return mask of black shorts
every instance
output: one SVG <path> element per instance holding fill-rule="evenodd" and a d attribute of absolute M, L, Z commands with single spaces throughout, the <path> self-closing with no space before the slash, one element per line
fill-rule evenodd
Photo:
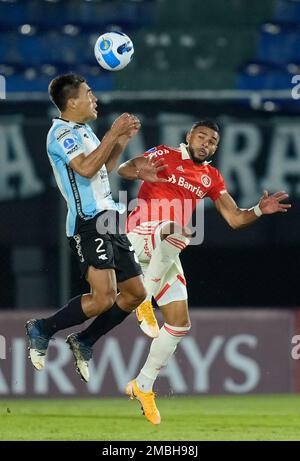
<path fill-rule="evenodd" d="M 70 246 L 78 261 L 82 277 L 85 277 L 89 267 L 92 266 L 98 269 L 115 269 L 117 282 L 122 282 L 134 277 L 142 274 L 142 270 L 132 246 L 130 242 L 125 234 L 111 234 L 109 233 L 99 234 L 96 228 L 96 223 L 98 216 L 86 221 L 82 221 L 77 225 L 76 234 L 72 237 L 68 238 Z"/>

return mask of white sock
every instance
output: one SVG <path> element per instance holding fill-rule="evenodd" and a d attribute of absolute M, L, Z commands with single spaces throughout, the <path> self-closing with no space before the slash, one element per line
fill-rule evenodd
<path fill-rule="evenodd" d="M 160 243 L 153 251 L 149 265 L 145 274 L 144 283 L 148 294 L 147 299 L 151 300 L 152 296 L 158 293 L 163 275 L 168 271 L 177 256 L 190 243 L 190 239 L 178 233 L 175 233 L 170 235 L 160 242 Z"/>
<path fill-rule="evenodd" d="M 145 392 L 150 392 L 157 377 L 162 367 L 166 366 L 169 359 L 174 353 L 178 344 L 183 337 L 187 334 L 191 327 L 180 327 L 172 326 L 166 323 L 165 323 L 160 330 L 160 335 L 152 341 L 149 354 L 144 365 L 136 379 L 139 389 Z"/>

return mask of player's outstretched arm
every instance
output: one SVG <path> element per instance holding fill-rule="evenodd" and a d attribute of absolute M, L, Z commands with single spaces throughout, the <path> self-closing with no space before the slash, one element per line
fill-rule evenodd
<path fill-rule="evenodd" d="M 150 157 L 139 156 L 124 163 L 119 166 L 118 170 L 118 174 L 123 177 L 130 180 L 134 180 L 138 179 L 149 182 L 168 182 L 168 179 L 157 177 L 158 173 L 166 169 L 168 165 L 164 164 L 163 159 L 155 160 Z"/>
<path fill-rule="evenodd" d="M 266 190 L 258 204 L 254 207 L 247 210 L 239 208 L 232 197 L 227 192 L 223 194 L 214 202 L 217 209 L 227 222 L 233 229 L 239 229 L 248 226 L 256 221 L 262 215 L 272 214 L 280 212 L 283 213 L 287 212 L 291 205 L 292 204 L 280 203 L 289 196 L 283 191 L 277 192 L 270 196 Z"/>

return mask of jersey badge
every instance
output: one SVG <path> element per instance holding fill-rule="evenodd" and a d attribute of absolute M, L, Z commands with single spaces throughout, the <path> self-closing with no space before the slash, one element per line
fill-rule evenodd
<path fill-rule="evenodd" d="M 208 175 L 204 174 L 202 176 L 201 174 L 200 180 L 203 186 L 207 188 L 210 187 L 211 183 L 211 179 Z"/>

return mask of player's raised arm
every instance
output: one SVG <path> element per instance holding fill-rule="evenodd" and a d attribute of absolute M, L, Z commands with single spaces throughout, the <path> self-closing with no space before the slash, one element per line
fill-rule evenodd
<path fill-rule="evenodd" d="M 270 196 L 266 190 L 257 205 L 247 210 L 239 208 L 232 197 L 228 192 L 224 193 L 214 202 L 217 209 L 227 222 L 233 229 L 239 229 L 247 226 L 255 222 L 260 216 L 270 214 L 281 212 L 287 212 L 291 205 L 292 204 L 280 203 L 289 196 L 283 191 L 277 192 Z"/>
<path fill-rule="evenodd" d="M 102 140 L 100 145 L 86 157 L 83 153 L 74 158 L 70 163 L 70 167 L 80 175 L 87 178 L 92 178 L 102 166 L 108 162 L 110 156 L 120 137 L 128 134 L 136 127 L 136 117 L 126 113 L 124 113 L 116 119 L 109 131 L 105 135 Z"/>
<path fill-rule="evenodd" d="M 126 133 L 126 134 L 119 136 L 119 137 L 115 145 L 112 150 L 110 155 L 105 165 L 108 172 L 110 172 L 116 167 L 117 163 L 118 160 L 121 155 L 126 147 L 128 143 L 138 132 L 141 126 L 140 120 L 135 116 L 133 114 L 133 128 Z"/>
<path fill-rule="evenodd" d="M 151 156 L 147 156 L 149 157 L 140 156 L 130 160 L 120 165 L 118 169 L 118 174 L 123 177 L 130 180 L 134 180 L 138 179 L 149 182 L 168 182 L 168 180 L 163 178 L 157 177 L 158 173 L 166 169 L 168 165 L 164 164 L 163 158 L 155 161 Z"/>

